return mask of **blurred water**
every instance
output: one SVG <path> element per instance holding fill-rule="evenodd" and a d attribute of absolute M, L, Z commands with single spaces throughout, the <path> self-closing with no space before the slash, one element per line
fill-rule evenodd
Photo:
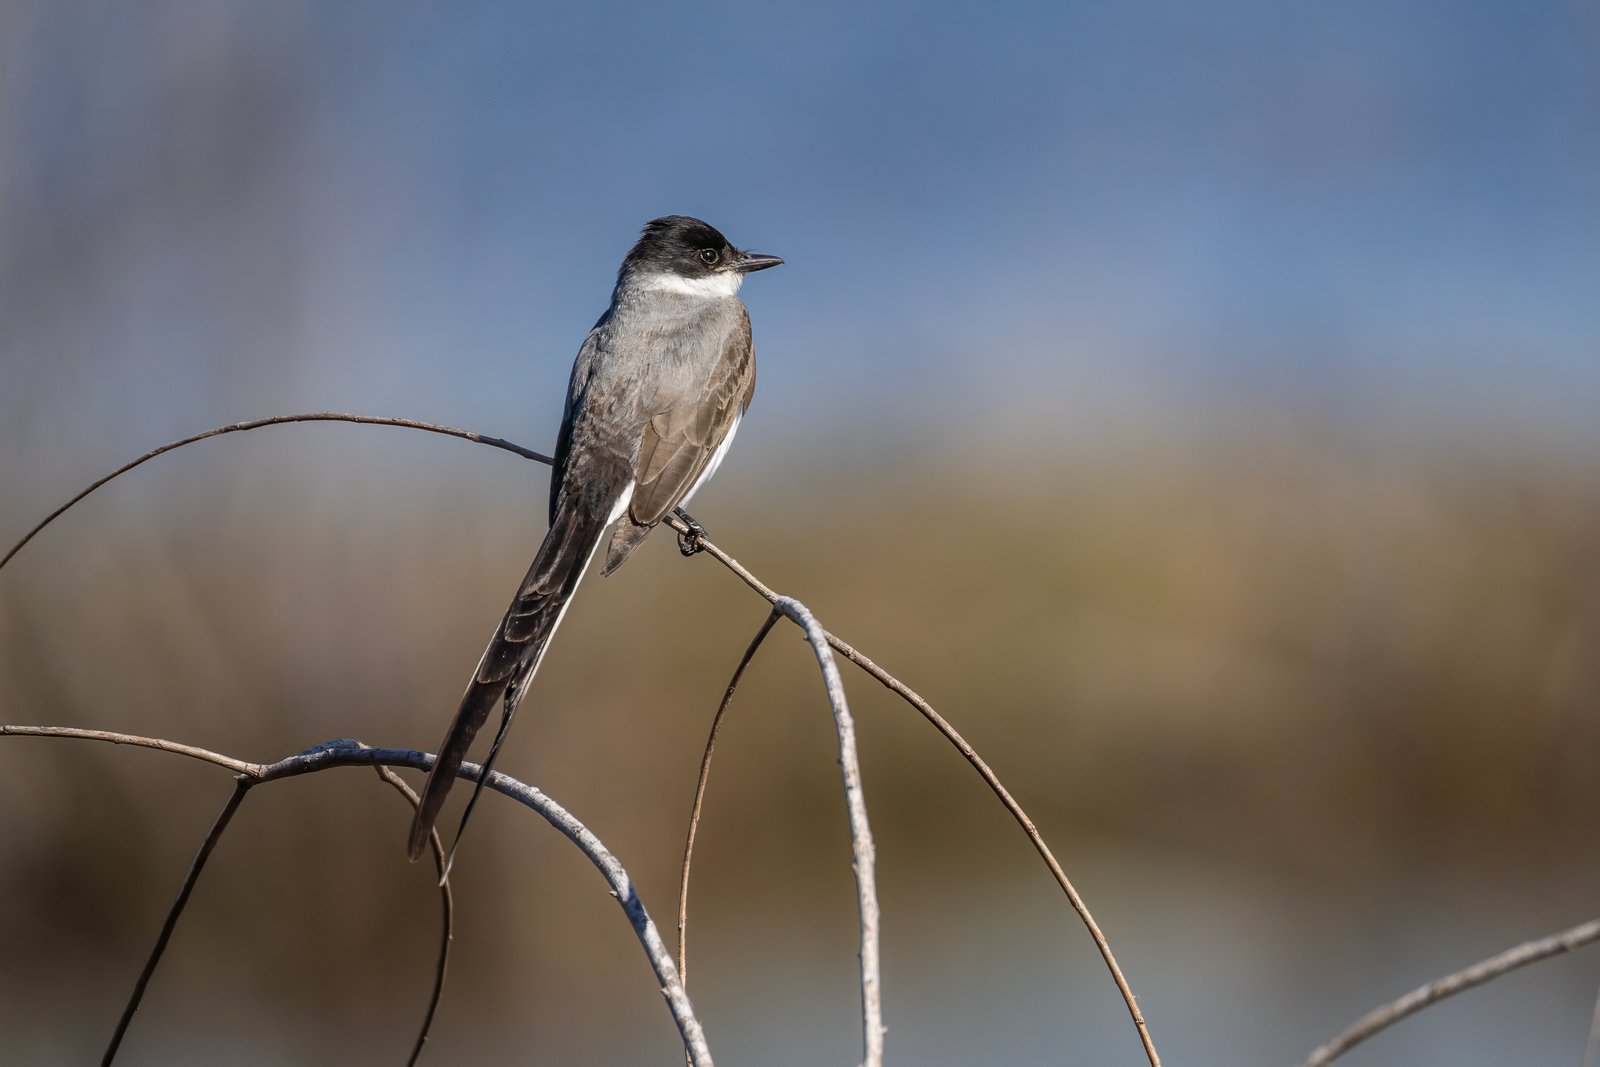
<path fill-rule="evenodd" d="M 1379 1001 L 1578 917 L 1539 904 L 1539 886 L 1508 884 L 1487 890 L 1438 879 L 1402 886 L 1405 897 L 1355 907 L 1311 892 L 1297 898 L 1264 881 L 1244 881 L 1201 860 L 1181 865 L 1154 855 L 1147 864 L 1113 861 L 1109 878 L 1093 852 L 1070 861 L 1128 973 L 1166 1061 L 1208 1067 L 1293 1062 Z M 885 1008 L 891 1059 L 916 1065 L 1143 1063 L 1134 1030 L 1087 938 L 1041 869 L 1009 886 L 985 880 L 922 878 L 915 887 L 888 884 L 885 935 Z M 485 957 L 540 952 L 537 933 L 487 931 L 469 896 L 463 903 L 457 956 L 430 1058 L 445 1063 L 484 1056 L 540 1063 L 627 1064 L 672 1061 L 677 1037 L 623 920 L 590 877 L 588 906 L 531 925 L 577 922 L 591 952 L 614 960 L 618 974 L 597 982 L 588 963 L 539 962 L 525 981 L 506 973 L 485 984 Z M 129 1037 L 126 1062 L 393 1063 L 408 1045 L 428 979 L 433 909 L 417 908 L 417 949 L 399 975 L 358 968 L 337 1002 L 307 1001 L 284 985 L 261 985 L 259 967 L 213 955 L 199 967 L 181 935 Z M 860 1040 L 851 915 L 837 908 L 832 928 L 816 926 L 814 907 L 787 901 L 788 906 L 700 916 L 691 984 L 719 1062 L 794 1065 L 854 1061 Z M 1582 954 L 1547 962 L 1435 1007 L 1349 1053 L 1351 1064 L 1578 1063 L 1584 1046 L 1600 965 Z M 6 983 L 9 1063 L 81 1062 L 100 1046 L 139 961 L 133 945 L 116 966 Z M 303 930 L 303 983 L 321 960 L 361 955 L 347 930 Z M 271 917 L 232 916 L 247 946 L 250 926 Z M 1437 902 L 1421 919 L 1408 905 L 1420 898 Z M 771 904 L 757 878 L 756 902 Z"/>

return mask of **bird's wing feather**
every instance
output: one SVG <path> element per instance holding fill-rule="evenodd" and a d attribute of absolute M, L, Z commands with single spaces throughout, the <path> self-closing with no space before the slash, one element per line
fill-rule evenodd
<path fill-rule="evenodd" d="M 695 487 L 750 401 L 755 386 L 755 365 L 748 317 L 741 314 L 735 327 L 727 333 L 708 375 L 696 382 L 698 387 L 658 398 L 656 408 L 643 427 L 634 466 L 635 486 L 626 519 L 618 528 L 610 543 L 604 573 L 613 573 L 652 528 L 685 498 Z"/>
<path fill-rule="evenodd" d="M 644 427 L 635 464 L 636 485 L 628 513 L 635 523 L 649 526 L 659 522 L 688 493 L 748 404 L 754 387 L 755 371 L 748 319 L 744 318 L 725 340 L 723 350 L 702 388 L 691 395 L 682 396 L 654 414 Z"/>

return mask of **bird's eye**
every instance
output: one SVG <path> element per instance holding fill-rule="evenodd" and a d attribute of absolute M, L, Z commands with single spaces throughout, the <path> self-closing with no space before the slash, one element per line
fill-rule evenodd
<path fill-rule="evenodd" d="M 706 248 L 701 250 L 700 257 L 703 262 L 708 265 L 714 265 L 720 257 L 720 253 L 717 249 L 711 248 Z"/>

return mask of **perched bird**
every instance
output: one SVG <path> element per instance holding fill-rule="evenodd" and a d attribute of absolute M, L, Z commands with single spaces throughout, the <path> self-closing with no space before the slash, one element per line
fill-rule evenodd
<path fill-rule="evenodd" d="M 586 338 L 574 362 L 551 476 L 549 529 L 469 683 L 427 779 L 408 842 L 411 859 L 420 856 L 471 743 L 497 702 L 504 705 L 501 725 L 485 763 L 485 779 L 516 710 L 607 527 L 615 522 L 602 574 L 612 574 L 662 519 L 687 502 L 720 466 L 754 391 L 755 365 L 749 316 L 737 293 L 746 274 L 781 264 L 781 258 L 736 249 L 711 224 L 678 214 L 650 221 L 620 266 L 610 305 Z M 478 794 L 476 789 L 457 830 L 457 843 Z"/>

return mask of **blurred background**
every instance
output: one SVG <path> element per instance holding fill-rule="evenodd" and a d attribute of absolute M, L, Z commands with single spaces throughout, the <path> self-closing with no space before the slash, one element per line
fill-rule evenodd
<path fill-rule="evenodd" d="M 761 362 L 757 397 L 732 457 L 693 509 L 719 543 L 925 695 L 984 753 L 1037 821 L 1109 934 L 1170 1064 L 1291 1063 L 1368 1008 L 1425 980 L 1600 911 L 1600 136 L 1600 9 L 1591 3 L 1294 3 L 611 5 L 8 2 L 0 3 L 0 542 L 6 545 L 88 481 L 161 442 L 234 420 L 325 408 L 414 417 L 551 447 L 570 363 L 641 223 L 682 211 L 789 262 L 746 286 Z M 161 459 L 88 500 L 0 572 L 0 720 L 123 729 L 268 761 L 332 737 L 430 749 L 544 529 L 546 472 L 506 454 L 401 430 L 317 424 L 226 436 Z M 438 912 L 429 870 L 404 862 L 405 806 L 368 773 L 349 769 L 254 792 L 217 852 L 129 1037 L 123 1062 L 397 1063 L 430 984 Z M 907 708 L 847 666 L 881 861 L 889 1051 L 900 1064 L 1140 1064 L 1135 1033 L 1089 940 L 1020 833 L 956 754 Z M 689 986 L 723 1063 L 852 1063 L 859 1050 L 853 890 L 832 728 L 809 653 L 787 627 L 758 655 L 723 735 L 696 867 Z M 230 789 L 222 771 L 150 752 L 32 739 L 0 741 L 0 1026 L 9 1062 L 85 1062 L 102 1046 L 193 851 Z M 704 729 L 765 606 L 707 557 L 687 561 L 659 534 L 615 577 L 587 582 L 500 763 L 563 801 L 619 852 L 665 930 Z M 429 1062 L 676 1063 L 677 1038 L 631 932 L 586 862 L 528 812 L 486 799 L 456 869 L 457 947 Z M 1600 980 L 1596 951 L 1548 962 L 1438 1007 L 1350 1054 L 1350 1064 L 1578 1063 Z"/>

